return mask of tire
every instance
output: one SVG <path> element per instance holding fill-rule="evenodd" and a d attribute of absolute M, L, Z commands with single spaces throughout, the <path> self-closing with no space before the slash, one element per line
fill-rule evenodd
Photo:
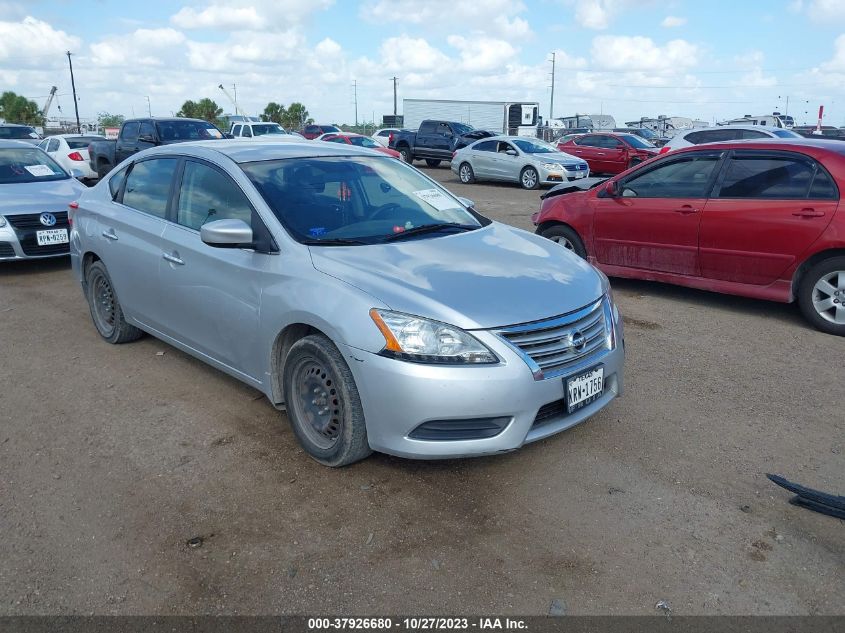
<path fill-rule="evenodd" d="M 316 334 L 304 337 L 295 343 L 290 349 L 285 360 L 283 376 L 283 386 L 288 417 L 298 441 L 309 455 L 321 464 L 332 467 L 344 466 L 364 459 L 373 452 L 369 447 L 362 405 L 351 371 L 335 345 L 324 335 Z"/>
<path fill-rule="evenodd" d="M 826 259 L 816 264 L 803 275 L 800 281 L 798 291 L 798 302 L 801 310 L 807 320 L 816 328 L 824 332 L 840 336 L 845 336 L 845 257 L 839 256 Z"/>
<path fill-rule="evenodd" d="M 535 168 L 528 166 L 521 171 L 519 180 L 522 187 L 530 190 L 537 189 L 540 185 L 538 173 Z"/>
<path fill-rule="evenodd" d="M 101 161 L 97 167 L 98 180 L 102 179 L 112 170 L 112 166 L 105 162 Z"/>
<path fill-rule="evenodd" d="M 463 162 L 459 167 L 458 173 L 460 181 L 464 184 L 471 184 L 475 182 L 474 172 L 471 165 L 467 162 Z"/>
<path fill-rule="evenodd" d="M 587 255 L 583 242 L 577 232 L 569 226 L 561 224 L 556 224 L 537 231 L 538 234 L 559 244 L 584 259 L 586 259 Z"/>
<path fill-rule="evenodd" d="M 402 161 L 410 164 L 413 163 L 414 158 L 409 146 L 403 145 L 396 149 L 400 153 Z"/>
<path fill-rule="evenodd" d="M 441 160 L 435 159 L 426 159 L 425 161 L 427 166 L 433 168 L 439 166 L 441 162 Z"/>
<path fill-rule="evenodd" d="M 124 315 L 106 268 L 100 261 L 95 261 L 88 268 L 86 272 L 86 297 L 88 301 L 90 313 L 96 329 L 103 339 L 112 344 L 121 344 L 131 342 L 140 338 L 144 332 L 125 321 Z"/>

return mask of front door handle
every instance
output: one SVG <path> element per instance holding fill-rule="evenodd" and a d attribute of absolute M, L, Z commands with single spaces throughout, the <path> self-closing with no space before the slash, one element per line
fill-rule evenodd
<path fill-rule="evenodd" d="M 164 253 L 162 255 L 165 260 L 171 263 L 178 265 L 184 265 L 184 261 L 176 253 L 172 254 Z"/>
<path fill-rule="evenodd" d="M 109 229 L 102 231 L 101 235 L 105 238 L 111 240 L 116 241 L 119 239 L 113 229 Z"/>
<path fill-rule="evenodd" d="M 681 207 L 675 210 L 675 212 L 683 214 L 692 214 L 696 213 L 700 210 L 689 205 L 682 205 Z"/>
<path fill-rule="evenodd" d="M 825 215 L 824 211 L 816 210 L 812 208 L 805 208 L 793 213 L 793 216 L 806 218 L 821 217 Z"/>

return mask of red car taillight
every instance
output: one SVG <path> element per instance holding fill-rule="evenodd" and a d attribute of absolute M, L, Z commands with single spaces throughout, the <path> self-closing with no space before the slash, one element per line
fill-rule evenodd
<path fill-rule="evenodd" d="M 664 154 L 670 152 L 671 150 L 668 146 L 665 145 L 659 149 L 659 154 Z"/>
<path fill-rule="evenodd" d="M 77 151 L 68 154 L 68 158 L 73 161 L 83 161 L 84 159 L 81 154 Z"/>
<path fill-rule="evenodd" d="M 388 141 L 389 145 L 392 145 L 394 140 L 394 135 L 392 132 L 389 134 Z"/>

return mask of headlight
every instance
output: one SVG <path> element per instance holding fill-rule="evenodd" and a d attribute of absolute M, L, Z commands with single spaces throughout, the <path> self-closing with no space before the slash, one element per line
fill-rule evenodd
<path fill-rule="evenodd" d="M 545 163 L 544 162 L 543 167 L 548 170 L 562 170 L 563 168 L 562 164 L 556 163 Z"/>
<path fill-rule="evenodd" d="M 369 314 L 386 340 L 382 354 L 410 362 L 442 364 L 488 364 L 498 362 L 498 358 L 485 346 L 470 334 L 454 326 L 412 315 L 373 308 Z"/>
<path fill-rule="evenodd" d="M 6 226 L 7 222 L 3 216 L 0 216 L 0 228 L 2 228 Z"/>

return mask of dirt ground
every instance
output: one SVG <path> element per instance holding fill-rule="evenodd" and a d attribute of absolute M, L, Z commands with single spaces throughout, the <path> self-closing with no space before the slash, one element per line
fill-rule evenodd
<path fill-rule="evenodd" d="M 99 340 L 66 260 L 0 265 L 0 614 L 250 614 L 481 613 L 654 614 L 657 601 L 668 601 L 674 614 L 845 614 L 845 522 L 790 506 L 788 494 L 769 483 L 763 473 L 777 472 L 806 485 L 845 495 L 845 340 L 810 330 L 794 307 L 641 282 L 613 281 L 627 330 L 626 394 L 603 413 L 569 431 L 502 457 L 421 463 L 379 455 L 348 468 L 332 471 L 311 461 L 297 446 L 286 419 L 256 391 L 150 337 L 129 345 L 111 346 Z M 527 229 L 539 195 L 509 186 L 461 185 L 447 168 L 426 170 L 494 218 Z"/>

